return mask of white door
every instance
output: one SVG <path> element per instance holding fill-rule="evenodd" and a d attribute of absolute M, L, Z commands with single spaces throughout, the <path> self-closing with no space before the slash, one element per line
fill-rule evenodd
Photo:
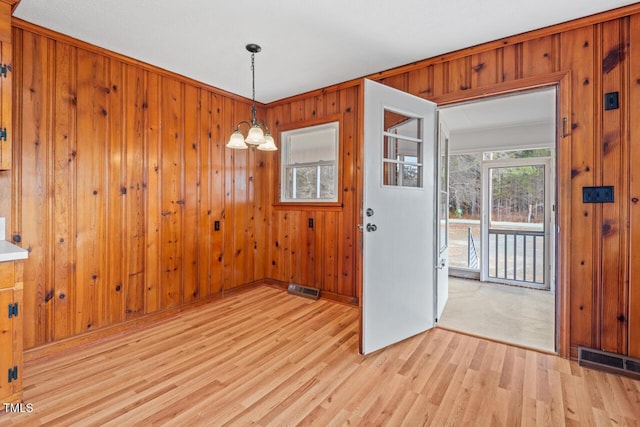
<path fill-rule="evenodd" d="M 438 198 L 437 202 L 438 206 L 437 213 L 438 217 L 437 246 L 436 278 L 437 286 L 436 296 L 437 306 L 437 320 L 441 317 L 448 298 L 448 228 L 449 204 L 449 131 L 444 121 L 440 119 L 438 125 L 439 129 L 438 138 L 438 174 L 437 178 Z"/>
<path fill-rule="evenodd" d="M 551 269 L 551 246 L 554 214 L 551 210 L 553 197 L 551 163 L 551 158 L 523 158 L 515 159 L 482 161 L 482 189 L 483 193 L 482 214 L 482 259 L 481 280 L 548 290 L 552 290 Z"/>
<path fill-rule="evenodd" d="M 435 321 L 435 254 L 437 249 L 435 216 L 436 208 L 435 186 L 436 168 L 435 125 L 436 105 L 425 100 L 365 79 L 364 91 L 364 191 L 362 216 L 363 242 L 363 284 L 360 353 L 367 354 L 432 328 Z"/>

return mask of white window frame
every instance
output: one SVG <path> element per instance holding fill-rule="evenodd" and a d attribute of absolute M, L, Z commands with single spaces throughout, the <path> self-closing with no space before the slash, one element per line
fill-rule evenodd
<path fill-rule="evenodd" d="M 284 131 L 280 135 L 281 156 L 280 163 L 280 203 L 302 203 L 306 204 L 331 203 L 335 203 L 339 201 L 339 172 L 340 163 L 339 159 L 340 155 L 340 137 L 339 120 L 326 123 Z M 329 129 L 333 130 L 332 141 L 334 145 L 335 158 L 330 160 L 322 159 L 315 161 L 298 163 L 294 164 L 289 162 L 292 137 L 302 137 L 307 136 L 311 137 Z M 316 173 L 317 181 L 315 198 L 299 198 L 295 197 L 296 191 L 295 168 L 303 167 L 307 168 L 316 167 Z M 334 170 L 333 177 L 333 198 L 320 198 L 321 166 L 333 166 Z M 288 191 L 287 168 L 293 168 L 294 172 L 291 193 L 295 196 L 291 198 L 287 197 Z"/>

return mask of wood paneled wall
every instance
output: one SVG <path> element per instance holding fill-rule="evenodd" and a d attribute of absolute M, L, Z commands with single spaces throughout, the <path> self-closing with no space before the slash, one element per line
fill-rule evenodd
<path fill-rule="evenodd" d="M 266 247 L 266 197 L 254 187 L 265 178 L 264 153 L 258 151 L 232 152 L 223 146 L 238 120 L 250 117 L 250 107 L 247 101 L 88 47 L 79 47 L 62 39 L 14 27 L 15 137 L 14 170 L 0 175 L 0 186 L 13 189 L 12 235 L 20 236 L 22 246 L 30 249 L 30 257 L 24 267 L 24 343 L 28 349 L 210 297 L 266 277 L 260 254 Z M 220 232 L 214 229 L 214 221 L 220 221 Z"/>
<path fill-rule="evenodd" d="M 560 243 L 566 242 L 558 257 L 559 290 L 564 296 L 560 322 L 567 343 L 560 343 L 561 350 L 575 356 L 579 345 L 640 357 L 640 201 L 640 172 L 633 166 L 640 158 L 640 15 L 640 7 L 636 4 L 630 8 L 505 39 L 373 75 L 368 78 L 439 103 L 449 103 L 541 85 L 544 81 L 559 83 L 563 74 L 559 114 L 567 113 L 566 135 L 559 137 L 558 155 L 559 167 L 558 185 L 560 218 Z M 336 100 L 350 99 L 360 82 L 352 81 L 278 102 L 268 106 L 273 124 L 284 125 L 321 116 L 327 105 L 333 106 Z M 300 248 L 315 256 L 314 270 L 296 271 L 297 263 L 286 264 L 281 279 L 296 277 L 301 283 L 333 290 L 313 275 L 315 271 L 333 268 L 334 259 L 323 255 L 324 261 L 318 265 L 316 243 L 317 233 L 309 233 L 305 227 L 306 211 L 278 209 L 275 214 L 293 246 Z M 359 257 L 357 246 L 347 247 L 343 241 L 352 237 L 344 232 L 344 225 L 349 224 L 354 230 L 358 222 L 358 199 L 355 207 L 345 203 L 342 211 L 337 213 L 318 210 L 313 215 L 329 215 L 333 219 L 323 225 L 322 233 L 342 251 L 351 250 L 350 256 Z M 582 204 L 582 186 L 613 185 L 615 189 L 615 204 Z M 620 92 L 620 109 L 604 111 L 603 99 L 606 92 Z M 344 159 L 347 169 L 358 170 L 359 158 L 353 155 Z M 271 256 L 283 251 L 271 242 Z M 563 123 L 559 120 L 559 134 Z"/>
<path fill-rule="evenodd" d="M 325 296 L 345 302 L 357 303 L 356 258 L 356 246 L 360 241 L 360 234 L 357 230 L 358 208 L 355 185 L 357 169 L 359 87 L 353 86 L 346 89 L 284 103 L 269 108 L 267 117 L 271 127 L 277 135 L 283 128 L 310 126 L 319 122 L 338 119 L 340 123 L 340 166 L 339 189 L 342 206 L 316 207 L 307 205 L 297 206 L 272 206 L 270 212 L 272 226 L 269 235 L 269 249 L 267 253 L 267 277 L 286 284 L 291 282 L 320 288 Z M 278 160 L 272 158 L 268 168 L 274 175 L 263 187 L 263 191 L 270 194 L 270 200 L 277 201 L 279 196 L 278 177 Z M 309 219 L 313 220 L 314 228 L 309 228 Z"/>
<path fill-rule="evenodd" d="M 327 296 L 353 304 L 358 299 L 359 215 L 360 205 L 358 183 L 361 160 L 361 81 L 347 82 L 261 107 L 273 131 L 339 116 L 341 132 L 341 206 L 314 208 L 277 205 L 278 155 L 256 151 L 232 152 L 223 146 L 236 121 L 250 115 L 247 100 L 21 23 L 14 24 L 14 171 L 0 173 L 0 192 L 12 188 L 12 206 L 0 201 L 0 213 L 12 218 L 12 231 L 32 253 L 24 268 L 25 306 L 25 348 L 33 348 L 221 294 L 223 290 L 265 279 L 281 284 L 293 282 L 320 287 Z M 640 172 L 633 166 L 640 157 L 640 51 L 640 5 L 477 46 L 368 77 L 442 104 L 562 79 L 561 113 L 567 113 L 566 135 L 559 139 L 559 175 L 561 239 L 559 289 L 566 296 L 560 322 L 574 355 L 578 344 L 640 357 Z M 616 202 L 608 205 L 586 205 L 581 200 L 582 186 L 615 185 Z M 604 92 L 619 91 L 621 102 L 619 110 L 603 111 Z M 221 221 L 221 231 L 214 231 L 214 221 Z"/>

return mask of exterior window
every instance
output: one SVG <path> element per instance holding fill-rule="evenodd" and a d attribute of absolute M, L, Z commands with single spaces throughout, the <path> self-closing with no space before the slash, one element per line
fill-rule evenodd
<path fill-rule="evenodd" d="M 307 127 L 284 132 L 281 135 L 282 158 L 281 165 L 281 191 L 280 198 L 281 202 L 338 202 L 338 175 L 339 125 L 338 121 L 325 124 Z"/>

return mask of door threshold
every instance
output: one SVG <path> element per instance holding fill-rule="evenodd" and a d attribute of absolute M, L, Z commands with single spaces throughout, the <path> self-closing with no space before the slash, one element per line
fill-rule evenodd
<path fill-rule="evenodd" d="M 553 351 L 536 347 L 530 346 L 524 344 L 516 343 L 498 339 L 492 337 L 481 335 L 474 333 L 438 324 L 437 323 L 435 327 L 445 330 L 481 339 L 514 347 L 520 348 L 526 350 L 534 351 L 545 354 L 557 356 L 560 355 L 555 351 Z"/>

